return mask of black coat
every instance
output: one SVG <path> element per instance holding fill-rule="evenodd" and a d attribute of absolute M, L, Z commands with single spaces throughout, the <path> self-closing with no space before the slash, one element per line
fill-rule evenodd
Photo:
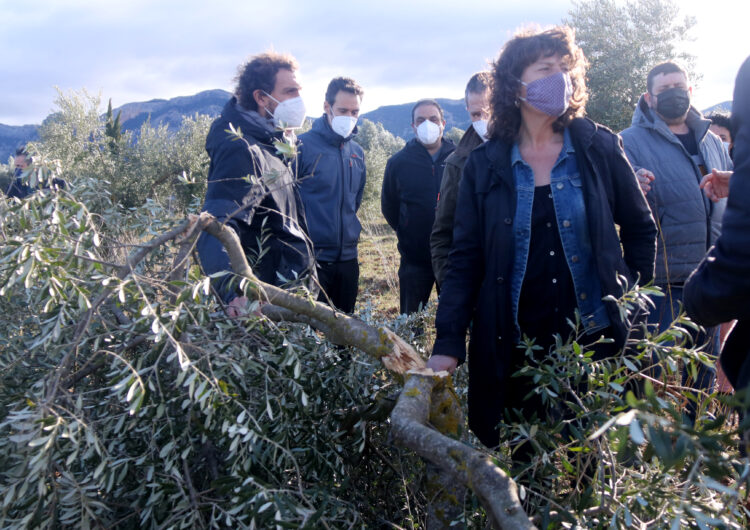
<path fill-rule="evenodd" d="M 745 388 L 750 382 L 750 56 L 740 68 L 735 85 L 732 118 L 735 169 L 731 180 L 726 210 L 723 217 L 722 232 L 712 248 L 685 284 L 683 298 L 688 315 L 702 325 L 711 326 L 734 319 L 739 320 L 727 340 L 721 355 L 721 362 L 728 379 L 736 389 Z"/>
<path fill-rule="evenodd" d="M 455 149 L 455 144 L 444 137 L 435 162 L 423 145 L 416 139 L 412 139 L 398 152 L 388 160 L 384 174 L 381 199 L 381 207 L 384 217 L 390 226 L 397 232 L 398 248 L 403 260 L 431 270 L 430 236 L 435 217 L 435 211 L 446 159 Z"/>
<path fill-rule="evenodd" d="M 455 216 L 454 240 L 448 272 L 441 293 L 436 320 L 437 337 L 433 353 L 465 359 L 465 336 L 469 322 L 473 320 L 469 353 L 469 425 L 484 445 L 493 446 L 498 444 L 497 425 L 502 417 L 505 399 L 504 383 L 514 370 L 509 360 L 515 347 L 511 292 L 511 278 L 514 253 L 513 221 L 516 207 L 516 193 L 510 155 L 512 145 L 492 140 L 473 150 L 464 169 Z M 590 235 L 603 295 L 619 296 L 622 292 L 615 275 L 622 274 L 632 283 L 639 274 L 643 284 L 653 278 L 656 240 L 656 225 L 617 135 L 587 119 L 576 119 L 569 125 L 581 177 Z M 615 303 L 606 302 L 613 328 L 613 338 L 622 345 L 626 336 L 626 324 L 622 323 Z M 614 223 L 620 226 L 619 239 Z"/>
<path fill-rule="evenodd" d="M 272 133 L 246 119 L 236 108 L 236 98 L 232 98 L 225 106 L 220 117 L 213 122 L 206 140 L 206 147 L 210 160 L 207 188 L 203 209 L 221 220 L 232 219 L 227 224 L 237 232 L 247 251 L 256 250 L 259 241 L 264 240 L 265 254 L 254 264 L 254 271 L 260 280 L 277 285 L 284 283 L 278 275 L 290 280 L 311 271 L 312 251 L 307 241 L 304 211 L 290 164 L 284 161 L 277 152 L 273 142 L 280 139 L 281 133 Z M 207 274 L 231 269 L 225 250 L 210 236 L 204 235 L 198 246 L 202 266 Z M 224 300 L 229 301 L 237 294 L 224 288 L 228 277 L 224 277 L 214 283 Z M 230 125 L 241 131 L 244 141 L 238 139 L 228 132 Z"/>

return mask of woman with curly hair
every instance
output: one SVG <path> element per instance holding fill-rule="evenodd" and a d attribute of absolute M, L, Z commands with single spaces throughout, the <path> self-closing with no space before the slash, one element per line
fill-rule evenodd
<path fill-rule="evenodd" d="M 543 413 L 541 400 L 530 377 L 510 377 L 528 362 L 543 363 L 558 334 L 565 340 L 574 331 L 568 323 L 579 317 L 578 341 L 590 345 L 602 336 L 614 341 L 592 346 L 599 357 L 613 355 L 624 346 L 629 323 L 623 322 L 615 302 L 603 299 L 608 296 L 620 297 L 627 285 L 649 282 L 654 272 L 656 226 L 617 135 L 584 117 L 587 96 L 585 81 L 586 61 L 570 27 L 557 27 L 542 32 L 518 34 L 505 45 L 493 66 L 492 116 L 489 141 L 473 151 L 464 169 L 455 216 L 454 239 L 447 276 L 440 297 L 436 320 L 437 337 L 428 367 L 451 372 L 466 358 L 465 335 L 472 321 L 469 351 L 469 426 L 482 442 L 491 448 L 500 442 L 496 427 L 506 412 L 519 411 L 526 419 Z M 533 338 L 538 346 L 532 361 L 525 356 L 524 337 Z"/>

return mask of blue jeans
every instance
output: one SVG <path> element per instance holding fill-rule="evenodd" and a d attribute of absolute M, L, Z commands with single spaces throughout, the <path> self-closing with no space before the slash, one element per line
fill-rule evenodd
<path fill-rule="evenodd" d="M 669 328 L 682 309 L 683 287 L 679 286 L 662 287 L 664 293 L 664 297 L 653 297 L 652 300 L 656 306 L 650 313 L 647 320 L 650 330 L 662 332 Z M 682 385 L 698 390 L 703 390 L 710 394 L 716 375 L 715 368 L 700 364 L 698 368 L 696 381 L 692 381 L 687 369 L 683 366 L 682 375 Z M 719 349 L 719 336 L 718 327 L 705 328 L 705 332 L 686 328 L 695 347 L 705 345 L 705 351 L 712 355 L 718 355 Z M 689 400 L 686 408 L 686 412 L 692 423 L 695 421 L 697 410 L 696 402 Z M 658 378 L 661 374 L 659 369 L 655 369 L 653 375 Z M 653 362 L 659 361 L 654 355 Z"/>

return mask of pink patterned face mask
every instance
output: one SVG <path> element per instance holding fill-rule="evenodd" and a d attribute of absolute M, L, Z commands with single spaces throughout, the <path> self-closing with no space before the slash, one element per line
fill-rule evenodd
<path fill-rule="evenodd" d="M 566 72 L 558 72 L 549 76 L 527 83 L 521 82 L 527 89 L 525 98 L 519 97 L 520 100 L 524 101 L 541 112 L 553 117 L 560 117 L 568 108 L 569 102 L 573 94 L 573 89 L 569 74 Z"/>

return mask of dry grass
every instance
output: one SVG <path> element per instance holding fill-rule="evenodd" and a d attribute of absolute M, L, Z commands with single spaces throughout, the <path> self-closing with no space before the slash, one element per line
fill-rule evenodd
<path fill-rule="evenodd" d="M 398 270 L 400 258 L 397 246 L 397 239 L 395 233 L 380 215 L 374 216 L 363 213 L 362 218 L 363 229 L 358 248 L 360 268 L 359 293 L 355 313 L 363 313 L 368 305 L 372 316 L 379 321 L 391 322 L 399 316 L 399 287 Z M 420 329 L 418 336 L 412 336 L 408 330 L 403 331 L 404 337 L 421 351 L 425 351 L 434 340 L 434 316 L 437 299 L 437 291 L 433 290 L 427 310 L 409 319 L 405 324 L 409 330 Z"/>
<path fill-rule="evenodd" d="M 373 222 L 363 221 L 363 230 L 358 248 L 360 267 L 359 292 L 356 311 L 360 312 L 368 303 L 377 317 L 384 320 L 396 318 L 399 313 L 399 282 L 398 277 L 399 255 L 397 248 L 397 241 L 395 233 L 381 218 L 379 222 Z"/>

